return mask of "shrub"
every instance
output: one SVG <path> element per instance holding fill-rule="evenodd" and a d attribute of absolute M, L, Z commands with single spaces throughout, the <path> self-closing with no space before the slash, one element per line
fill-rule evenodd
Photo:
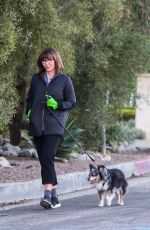
<path fill-rule="evenodd" d="M 71 157 L 71 153 L 77 151 L 79 148 L 75 141 L 73 139 L 68 133 L 68 132 L 65 131 L 65 132 L 60 142 L 57 153 L 57 157 L 62 158 L 70 159 Z M 81 134 L 83 131 L 83 129 L 77 128 L 75 126 L 75 119 L 72 120 L 68 119 L 66 126 L 66 128 L 78 142 L 79 140 L 79 138 Z"/>
<path fill-rule="evenodd" d="M 108 126 L 106 132 L 107 138 L 107 142 L 111 144 L 112 145 L 116 144 L 119 145 L 120 143 L 121 142 L 128 141 L 126 142 L 131 143 L 136 139 L 143 139 L 144 137 L 144 132 L 142 130 L 138 129 L 136 129 L 134 124 L 134 120 L 130 120 L 127 122 L 118 122 L 115 124 Z"/>
<path fill-rule="evenodd" d="M 0 74 L 0 134 L 5 134 L 8 128 L 8 126 L 10 123 L 12 117 L 15 112 L 15 107 L 17 106 L 18 100 L 16 93 L 14 89 L 14 80 L 11 74 L 1 74 L 1 71 Z"/>
<path fill-rule="evenodd" d="M 121 108 L 118 112 L 118 115 L 121 120 L 127 121 L 131 119 L 134 119 L 135 117 L 136 109 L 133 107 L 123 107 L 125 108 Z"/>

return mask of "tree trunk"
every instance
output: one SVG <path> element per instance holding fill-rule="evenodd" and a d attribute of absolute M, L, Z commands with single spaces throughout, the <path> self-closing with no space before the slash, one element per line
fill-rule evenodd
<path fill-rule="evenodd" d="M 18 96 L 20 99 L 18 107 L 16 108 L 16 112 L 13 117 L 9 127 L 10 135 L 10 143 L 13 145 L 19 145 L 21 141 L 21 129 L 23 117 L 23 115 L 25 104 L 26 82 L 25 80 L 22 80 L 17 86 L 16 88 L 18 93 Z"/>
<path fill-rule="evenodd" d="M 102 155 L 105 157 L 107 153 L 106 146 L 106 133 L 105 124 L 102 124 Z"/>

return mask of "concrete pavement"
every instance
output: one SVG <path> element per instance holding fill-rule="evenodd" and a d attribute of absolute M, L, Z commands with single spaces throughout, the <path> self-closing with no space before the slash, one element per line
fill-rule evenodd
<path fill-rule="evenodd" d="M 0 184 L 0 204 L 3 204 L 11 202 L 16 202 L 25 200 L 38 198 L 42 197 L 43 193 L 43 187 L 41 184 L 41 179 L 36 179 L 38 180 L 34 180 L 26 182 L 10 183 L 6 183 Z M 88 169 L 87 171 L 74 173 L 63 175 L 58 176 L 58 194 L 62 194 L 79 190 L 90 188 L 91 186 L 87 180 L 88 174 Z M 118 168 L 122 170 L 125 174 L 126 178 L 129 178 L 133 176 L 140 176 L 150 172 L 150 158 L 144 160 L 129 162 L 108 166 L 108 168 Z"/>

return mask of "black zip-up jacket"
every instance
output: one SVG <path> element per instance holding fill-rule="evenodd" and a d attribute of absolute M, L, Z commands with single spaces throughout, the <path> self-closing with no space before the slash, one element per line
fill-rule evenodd
<path fill-rule="evenodd" d="M 58 109 L 54 110 L 53 111 L 53 112 L 63 125 L 65 126 L 67 118 L 67 110 L 69 110 L 73 108 L 76 102 L 76 99 L 74 90 L 71 79 L 66 75 L 64 73 L 60 72 L 52 79 L 48 85 L 46 83 L 44 79 L 44 76 L 40 74 L 35 74 L 32 78 L 32 79 L 26 102 L 26 114 L 28 114 L 28 112 L 31 108 L 31 113 L 29 119 L 29 134 L 32 136 L 51 135 L 55 134 L 59 135 L 63 135 L 64 131 L 64 129 L 49 111 L 49 110 L 46 105 L 45 96 L 46 94 L 52 96 L 58 103 Z"/>

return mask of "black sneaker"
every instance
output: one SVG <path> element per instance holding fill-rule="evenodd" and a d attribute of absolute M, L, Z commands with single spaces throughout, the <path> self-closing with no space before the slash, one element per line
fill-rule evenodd
<path fill-rule="evenodd" d="M 56 208 L 61 207 L 61 204 L 58 198 L 59 197 L 51 197 L 51 208 Z"/>
<path fill-rule="evenodd" d="M 40 205 L 46 209 L 50 209 L 52 206 L 51 199 L 49 197 L 45 197 L 41 199 L 40 204 Z"/>

